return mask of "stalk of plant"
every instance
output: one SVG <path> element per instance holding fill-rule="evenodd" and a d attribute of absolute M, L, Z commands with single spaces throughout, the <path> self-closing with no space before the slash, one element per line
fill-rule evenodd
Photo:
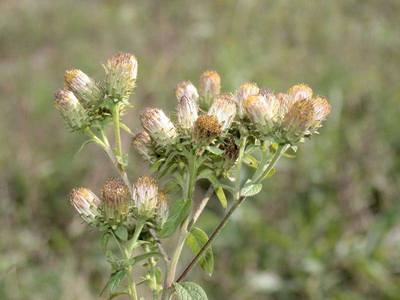
<path fill-rule="evenodd" d="M 111 267 L 111 275 L 102 292 L 108 291 L 110 300 L 124 294 L 135 300 L 144 299 L 139 290 L 151 296 L 153 300 L 168 299 L 175 295 L 180 299 L 208 299 L 205 292 L 197 283 L 185 281 L 194 266 L 198 265 L 209 275 L 213 273 L 214 259 L 212 245 L 234 212 L 248 198 L 256 195 L 262 191 L 263 182 L 275 174 L 275 166 L 281 157 L 294 155 L 298 146 L 316 133 L 330 112 L 330 105 L 325 98 L 313 95 L 312 88 L 303 84 L 293 86 L 285 93 L 274 93 L 268 89 L 260 89 L 255 83 L 245 83 L 232 93 L 221 93 L 221 77 L 214 71 L 206 71 L 200 77 L 200 91 L 189 81 L 181 81 L 176 88 L 176 111 L 172 114 L 177 118 L 171 119 L 163 110 L 156 108 L 147 108 L 138 115 L 144 129 L 134 135 L 122 119 L 125 111 L 134 107 L 129 101 L 136 84 L 138 64 L 134 55 L 119 52 L 104 63 L 105 77 L 97 82 L 80 70 L 70 70 L 65 73 L 65 88 L 55 93 L 55 105 L 70 130 L 85 134 L 88 138 L 84 145 L 90 142 L 97 144 L 105 153 L 114 167 L 118 177 L 107 180 L 98 196 L 88 188 L 74 188 L 70 197 L 71 203 L 86 223 L 99 230 L 106 258 Z M 133 137 L 131 141 L 132 148 L 149 163 L 148 174 L 138 178 L 132 185 L 128 176 L 129 165 L 128 152 L 122 146 L 123 132 Z M 225 213 L 210 235 L 195 225 L 210 201 L 215 199 L 219 201 Z M 208 180 L 210 186 L 201 198 L 195 199 L 198 180 Z M 180 265 L 182 253 L 186 247 L 193 253 L 193 258 L 187 266 Z M 169 253 L 164 246 L 166 239 L 175 246 Z M 113 138 L 108 137 L 105 130 L 112 126 Z M 148 293 L 137 286 L 148 286 Z"/>

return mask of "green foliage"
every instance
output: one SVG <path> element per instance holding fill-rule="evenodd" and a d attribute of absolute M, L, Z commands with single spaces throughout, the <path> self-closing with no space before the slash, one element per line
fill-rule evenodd
<path fill-rule="evenodd" d="M 186 240 L 187 244 L 192 251 L 194 255 L 197 255 L 202 247 L 205 245 L 208 240 L 207 234 L 201 229 L 197 227 L 193 227 L 190 232 Z M 201 267 L 207 274 L 211 276 L 213 272 L 214 268 L 214 257 L 211 245 L 206 252 L 202 256 L 199 261 Z"/>
<path fill-rule="evenodd" d="M 197 284 L 192 282 L 185 282 L 181 283 L 178 283 L 174 284 L 175 289 L 176 293 L 180 300 L 206 300 L 208 299 L 206 294 L 202 288 Z"/>

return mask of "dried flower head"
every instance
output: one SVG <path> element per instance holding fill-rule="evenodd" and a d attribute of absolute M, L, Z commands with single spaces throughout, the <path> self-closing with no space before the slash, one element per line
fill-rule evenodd
<path fill-rule="evenodd" d="M 194 128 L 194 137 L 198 140 L 211 139 L 216 137 L 221 134 L 222 130 L 221 131 L 221 126 L 216 117 L 212 115 L 203 115 L 199 116 L 195 123 Z"/>
<path fill-rule="evenodd" d="M 75 69 L 65 71 L 64 79 L 66 88 L 74 93 L 78 98 L 81 102 L 84 107 L 87 108 L 91 107 L 99 102 L 101 94 L 100 90 L 93 79 L 80 70 Z"/>
<path fill-rule="evenodd" d="M 331 111 L 331 106 L 327 100 L 326 98 L 318 96 L 319 97 L 313 98 L 310 100 L 313 106 L 314 110 L 314 121 L 311 127 L 311 131 L 315 131 L 316 130 L 323 125 L 320 124 L 327 118 Z"/>
<path fill-rule="evenodd" d="M 177 132 L 175 127 L 168 117 L 165 114 L 162 110 L 155 108 L 147 108 L 141 115 L 141 121 L 142 125 L 156 143 L 162 145 L 170 144 L 174 142 L 177 136 Z"/>
<path fill-rule="evenodd" d="M 222 131 L 228 129 L 232 123 L 235 117 L 236 113 L 236 104 L 232 95 L 230 94 L 222 94 L 217 97 L 211 106 L 208 112 L 208 115 L 212 115 L 216 117 L 221 126 Z"/>
<path fill-rule="evenodd" d="M 198 108 L 197 104 L 193 98 L 189 98 L 185 96 L 182 96 L 177 107 L 177 118 L 179 127 L 183 129 L 192 129 L 194 124 L 198 117 Z"/>
<path fill-rule="evenodd" d="M 178 100 L 179 102 L 183 96 L 188 97 L 186 98 L 191 99 L 196 102 L 198 101 L 199 95 L 197 90 L 195 86 L 189 81 L 183 81 L 179 83 L 178 84 L 176 87 L 175 93 Z"/>
<path fill-rule="evenodd" d="M 243 104 L 244 106 L 244 101 L 250 96 L 254 96 L 259 94 L 260 90 L 258 86 L 254 83 L 245 83 L 241 85 L 237 91 L 235 96 L 237 104 L 238 104 L 238 112 L 240 117 L 243 117 L 244 111 Z"/>
<path fill-rule="evenodd" d="M 138 63 L 134 55 L 127 53 L 118 53 L 107 60 L 107 61 L 104 67 L 106 74 L 106 81 L 105 83 L 107 95 L 110 98 L 115 102 L 127 100 L 132 93 L 134 89 L 137 76 L 138 67 Z"/>
<path fill-rule="evenodd" d="M 200 96 L 201 94 L 200 102 L 200 106 L 205 109 L 208 109 L 216 96 L 220 94 L 221 86 L 221 79 L 218 73 L 214 71 L 204 71 L 200 77 Z"/>
<path fill-rule="evenodd" d="M 101 201 L 93 192 L 88 189 L 82 187 L 71 190 L 73 191 L 70 194 L 70 201 L 79 214 L 87 223 L 91 224 L 95 221 L 96 217 L 100 215 L 99 206 L 101 205 Z"/>
<path fill-rule="evenodd" d="M 155 180 L 152 177 L 144 176 L 139 178 L 133 186 L 133 201 L 134 207 L 137 211 L 138 217 L 146 219 L 150 219 L 154 217 L 157 211 L 158 201 L 158 187 Z"/>
<path fill-rule="evenodd" d="M 121 179 L 111 178 L 105 183 L 102 189 L 102 198 L 104 202 L 105 206 L 105 210 L 106 216 L 110 219 L 119 220 L 124 218 L 127 216 L 129 209 L 130 194 L 129 189 Z"/>
<path fill-rule="evenodd" d="M 279 110 L 278 114 L 281 121 L 287 113 L 292 105 L 295 103 L 294 98 L 293 96 L 285 93 L 277 93 L 275 96 L 279 102 Z"/>
<path fill-rule="evenodd" d="M 88 117 L 86 111 L 72 92 L 64 89 L 55 93 L 54 99 L 54 103 L 56 108 L 60 113 L 63 118 L 70 129 L 77 130 L 85 128 L 88 124 Z"/>
<path fill-rule="evenodd" d="M 131 143 L 134 148 L 145 158 L 148 159 L 150 158 L 151 150 L 151 139 L 148 133 L 144 131 L 137 134 L 132 138 L 132 142 Z"/>
<path fill-rule="evenodd" d="M 293 96 L 294 101 L 298 101 L 311 98 L 313 95 L 313 91 L 308 85 L 302 84 L 298 84 L 293 86 L 288 90 L 288 94 L 292 96 Z"/>
<path fill-rule="evenodd" d="M 315 116 L 314 107 L 311 101 L 307 100 L 301 100 L 294 103 L 290 108 L 283 121 L 283 129 L 285 133 L 286 139 L 289 143 L 295 143 L 299 141 L 303 136 L 309 133 L 309 130 L 315 120 Z"/>

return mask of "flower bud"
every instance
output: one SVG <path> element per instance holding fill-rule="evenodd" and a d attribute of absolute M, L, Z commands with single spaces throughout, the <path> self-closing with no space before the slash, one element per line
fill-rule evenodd
<path fill-rule="evenodd" d="M 123 101 L 127 101 L 129 97 L 132 93 L 134 89 L 137 76 L 138 64 L 136 59 L 134 55 L 127 53 L 119 53 L 108 59 L 104 67 L 106 74 L 106 81 L 105 83 L 107 95 L 110 98 L 115 102 Z"/>
<path fill-rule="evenodd" d="M 307 85 L 303 84 L 298 84 L 293 86 L 288 90 L 288 94 L 293 96 L 295 102 L 298 101 L 311 98 L 313 94 L 313 90 Z"/>
<path fill-rule="evenodd" d="M 243 105 L 245 100 L 250 96 L 254 96 L 259 94 L 260 90 L 256 84 L 252 83 L 245 83 L 241 85 L 237 91 L 235 96 L 238 107 L 239 112 L 238 112 L 240 117 L 243 117 L 244 111 Z"/>
<path fill-rule="evenodd" d="M 54 103 L 56 108 L 60 113 L 68 126 L 73 130 L 77 130 L 85 128 L 88 124 L 88 117 L 85 110 L 79 101 L 72 92 L 64 89 L 57 92 L 54 97 Z"/>
<path fill-rule="evenodd" d="M 132 140 L 132 145 L 139 153 L 141 155 L 145 158 L 148 159 L 150 158 L 151 148 L 151 139 L 148 133 L 144 131 L 135 135 Z"/>
<path fill-rule="evenodd" d="M 101 205 L 101 201 L 93 192 L 88 189 L 84 188 L 77 188 L 73 189 L 70 195 L 70 201 L 73 206 L 79 214 L 87 223 L 91 224 L 95 221 L 96 217 L 100 215 L 99 206 Z"/>
<path fill-rule="evenodd" d="M 83 72 L 77 69 L 75 69 L 66 71 L 64 76 L 65 86 L 75 94 L 81 102 L 86 109 L 91 107 L 100 101 L 101 92 L 96 84 L 93 79 L 92 79 Z"/>
<path fill-rule="evenodd" d="M 169 209 L 168 204 L 167 198 L 165 193 L 160 191 L 159 191 L 158 195 L 157 214 L 156 212 L 157 218 L 157 222 L 160 227 L 162 227 L 165 222 L 168 218 Z"/>
<path fill-rule="evenodd" d="M 157 144 L 164 145 L 173 143 L 177 135 L 176 128 L 170 120 L 165 114 L 162 110 L 155 108 L 147 108 L 141 115 L 141 123 L 145 130 L 149 133 L 152 138 Z"/>
<path fill-rule="evenodd" d="M 137 181 L 133 186 L 133 198 L 134 206 L 137 212 L 139 218 L 150 219 L 154 217 L 157 213 L 158 199 L 158 187 L 154 179 L 151 177 L 143 176 L 145 177 L 140 177 Z"/>
<path fill-rule="evenodd" d="M 177 107 L 177 116 L 179 127 L 183 129 L 191 129 L 193 126 L 198 117 L 198 108 L 197 104 L 193 98 L 189 98 L 185 96 L 182 96 Z"/>
<path fill-rule="evenodd" d="M 221 81 L 220 77 L 218 73 L 214 71 L 206 71 L 201 75 L 200 80 L 200 87 L 201 103 L 200 103 L 202 108 L 207 109 L 209 108 L 213 100 L 213 98 L 220 94 L 221 86 Z"/>
<path fill-rule="evenodd" d="M 262 129 L 263 133 L 268 133 L 272 131 L 277 122 L 278 118 L 279 108 L 280 107 L 279 102 L 274 95 L 275 94 L 270 93 L 265 96 L 260 95 L 252 96 L 248 97 L 245 101 L 244 106 L 246 113 L 251 121 L 258 127 Z"/>
<path fill-rule="evenodd" d="M 326 98 L 318 96 L 318 97 L 311 99 L 311 102 L 313 106 L 314 110 L 314 120 L 313 129 L 316 129 L 321 126 L 322 121 L 326 120 L 327 116 L 330 114 L 331 110 L 331 106 L 327 100 Z"/>
<path fill-rule="evenodd" d="M 177 84 L 175 92 L 176 94 L 177 100 L 180 101 L 183 96 L 185 96 L 190 99 L 194 100 L 194 102 L 197 102 L 199 97 L 198 91 L 197 90 L 195 86 L 189 81 L 183 81 Z"/>
<path fill-rule="evenodd" d="M 229 94 L 224 94 L 218 96 L 211 106 L 208 112 L 208 115 L 212 115 L 216 117 L 218 121 L 221 126 L 222 131 L 228 129 L 232 123 L 235 117 L 236 113 L 236 105 L 233 99 L 233 96 Z"/>
<path fill-rule="evenodd" d="M 221 134 L 222 130 L 221 131 L 221 126 L 216 117 L 212 115 L 202 115 L 200 116 L 199 116 L 194 125 L 194 131 L 193 129 L 194 137 L 198 140 L 211 139 L 216 137 Z"/>
<path fill-rule="evenodd" d="M 284 119 L 282 124 L 286 137 L 287 141 L 292 144 L 297 142 L 305 135 L 309 133 L 309 129 L 315 121 L 315 114 L 313 105 L 311 101 L 307 100 L 301 100 L 294 103 L 290 108 Z"/>
<path fill-rule="evenodd" d="M 294 98 L 293 96 L 285 93 L 277 93 L 275 96 L 279 102 L 279 109 L 278 116 L 279 114 L 279 119 L 282 120 L 289 110 L 291 106 L 295 103 Z"/>
<path fill-rule="evenodd" d="M 121 180 L 114 178 L 110 178 L 104 185 L 102 189 L 102 197 L 105 207 L 105 212 L 108 219 L 112 219 L 118 221 L 120 221 L 126 217 L 129 211 L 130 192 L 127 186 Z"/>

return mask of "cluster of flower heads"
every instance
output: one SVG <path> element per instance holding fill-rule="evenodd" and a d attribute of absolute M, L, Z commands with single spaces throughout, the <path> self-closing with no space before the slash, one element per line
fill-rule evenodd
<path fill-rule="evenodd" d="M 101 191 L 101 197 L 99 197 L 89 189 L 83 187 L 79 188 L 73 189 L 70 195 L 70 202 L 84 220 L 88 223 L 95 226 L 125 224 L 128 228 L 135 223 L 132 220 L 140 218 L 161 228 L 168 216 L 168 206 L 166 196 L 158 187 L 155 180 L 151 177 L 144 176 L 139 178 L 132 188 L 133 193 L 131 194 L 129 189 L 121 180 L 113 178 L 109 179 L 104 185 Z"/>
<path fill-rule="evenodd" d="M 118 53 L 112 57 L 103 65 L 105 72 L 105 78 L 103 82 L 97 82 L 79 69 L 73 69 L 65 71 L 64 80 L 64 88 L 56 92 L 54 99 L 55 107 L 59 110 L 67 125 L 71 129 L 75 131 L 81 130 L 98 125 L 109 120 L 111 116 L 112 107 L 117 103 L 122 103 L 121 111 L 125 107 L 129 105 L 128 98 L 133 92 L 135 85 L 137 74 L 138 65 L 135 56 L 127 53 Z"/>
<path fill-rule="evenodd" d="M 199 90 L 189 81 L 180 82 L 176 88 L 176 95 L 178 102 L 175 122 L 172 122 L 162 110 L 157 108 L 146 108 L 141 115 L 141 122 L 144 129 L 133 138 L 132 144 L 144 157 L 149 158 L 154 154 L 154 146 L 164 146 L 177 144 L 188 138 L 195 143 L 211 142 L 220 138 L 227 139 L 233 139 L 244 129 L 250 135 L 261 140 L 268 139 L 279 144 L 289 144 L 293 145 L 317 132 L 322 123 L 330 112 L 331 108 L 326 98 L 319 96 L 314 96 L 311 88 L 303 84 L 299 84 L 292 87 L 285 93 L 274 93 L 267 89 L 261 89 L 254 83 L 245 83 L 240 86 L 235 93 L 221 93 L 221 79 L 216 71 L 205 71 L 200 78 L 200 86 Z"/>

